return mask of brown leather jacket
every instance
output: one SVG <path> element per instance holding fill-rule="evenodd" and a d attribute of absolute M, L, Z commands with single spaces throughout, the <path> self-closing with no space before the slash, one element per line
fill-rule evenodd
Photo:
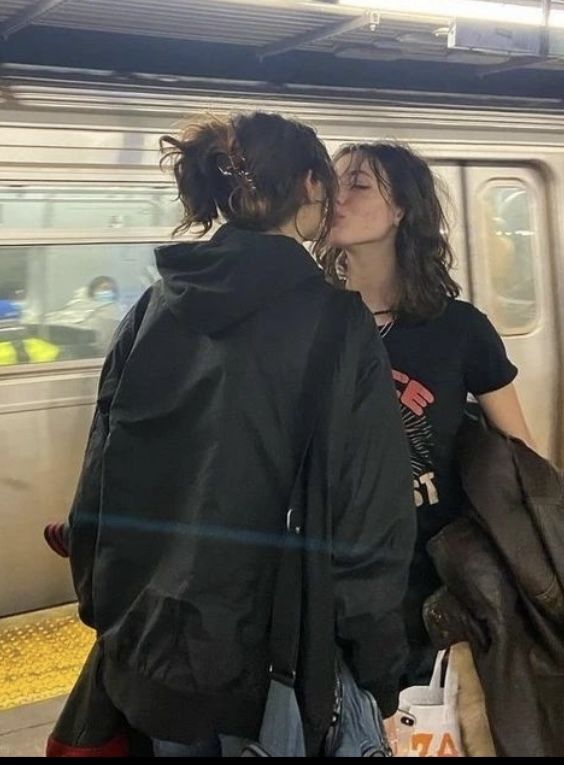
<path fill-rule="evenodd" d="M 445 585 L 425 604 L 425 621 L 434 643 L 440 648 L 462 640 L 469 640 L 484 693 L 497 756 L 560 756 L 564 751 L 564 476 L 554 467 L 519 441 L 507 438 L 475 421 L 464 425 L 460 441 L 460 472 L 468 504 L 465 516 L 446 527 L 429 543 L 429 552 Z"/>

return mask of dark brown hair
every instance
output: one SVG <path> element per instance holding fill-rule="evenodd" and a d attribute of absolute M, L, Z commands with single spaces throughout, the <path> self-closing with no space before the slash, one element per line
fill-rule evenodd
<path fill-rule="evenodd" d="M 428 164 L 407 147 L 396 143 L 362 143 L 347 145 L 338 150 L 334 158 L 334 163 L 348 155 L 353 160 L 368 161 L 383 195 L 404 212 L 396 237 L 396 249 L 400 280 L 400 296 L 394 311 L 400 316 L 416 319 L 429 319 L 440 314 L 444 308 L 448 299 L 457 297 L 461 290 L 449 273 L 454 261 L 453 254 L 448 239 L 448 227 L 433 175 Z M 342 262 L 343 254 L 341 250 L 320 245 L 314 249 L 314 254 L 331 282 L 337 285 L 343 285 L 343 275 L 339 266 Z"/>
<path fill-rule="evenodd" d="M 329 231 L 336 192 L 336 178 L 329 155 L 313 129 L 297 121 L 287 119 L 277 114 L 255 112 L 250 114 L 239 114 L 227 119 L 212 117 L 189 123 L 178 138 L 166 135 L 161 138 L 162 164 L 171 163 L 185 215 L 175 232 L 188 230 L 195 224 L 200 224 L 206 233 L 220 214 L 227 220 L 244 228 L 267 232 L 296 216 L 304 201 L 304 180 L 310 170 L 314 180 L 321 182 L 325 190 L 324 221 L 319 241 L 323 241 Z"/>

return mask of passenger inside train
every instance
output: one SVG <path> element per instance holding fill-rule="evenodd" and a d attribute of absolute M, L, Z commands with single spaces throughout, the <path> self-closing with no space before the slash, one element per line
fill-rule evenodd
<path fill-rule="evenodd" d="M 99 353 L 104 353 L 119 323 L 125 314 L 125 309 L 120 303 L 119 289 L 116 280 L 109 276 L 101 275 L 92 279 L 87 286 L 76 289 L 72 298 L 65 306 L 58 310 L 47 313 L 44 319 L 45 325 L 75 326 L 91 330 L 95 332 Z"/>

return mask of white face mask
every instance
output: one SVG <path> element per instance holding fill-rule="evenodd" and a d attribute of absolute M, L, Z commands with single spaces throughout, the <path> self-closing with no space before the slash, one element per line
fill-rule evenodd
<path fill-rule="evenodd" d="M 115 293 L 111 290 L 99 290 L 94 293 L 94 300 L 99 303 L 103 303 L 114 302 L 116 298 Z"/>

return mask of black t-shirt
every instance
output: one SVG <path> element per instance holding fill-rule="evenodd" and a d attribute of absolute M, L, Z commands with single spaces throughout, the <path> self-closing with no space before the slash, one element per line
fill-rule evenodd
<path fill-rule="evenodd" d="M 418 534 L 406 606 L 409 633 L 412 644 L 424 643 L 428 640 L 420 616 L 423 602 L 440 584 L 425 548 L 427 541 L 460 512 L 462 501 L 461 489 L 453 462 L 455 439 L 461 424 L 468 394 L 477 396 L 500 389 L 513 381 L 517 373 L 516 367 L 508 360 L 502 340 L 486 316 L 467 302 L 450 300 L 442 314 L 435 319 L 425 322 L 398 321 L 383 337 L 390 359 L 405 427 L 410 445 L 418 520 Z"/>

